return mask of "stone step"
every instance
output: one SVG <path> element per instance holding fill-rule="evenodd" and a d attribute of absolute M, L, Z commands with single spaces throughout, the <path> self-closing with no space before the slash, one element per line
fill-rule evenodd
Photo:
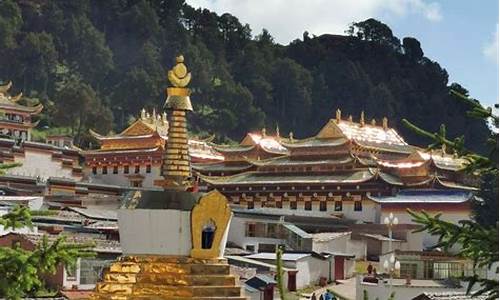
<path fill-rule="evenodd" d="M 104 282 L 109 283 L 149 283 L 163 285 L 195 286 L 205 286 L 209 285 L 224 286 L 234 286 L 236 282 L 234 275 L 202 275 L 180 274 L 176 272 L 172 273 L 138 273 L 140 274 L 132 273 L 115 273 L 111 272 L 104 275 Z"/>
<path fill-rule="evenodd" d="M 187 286 L 178 286 L 158 285 L 142 283 L 138 283 L 134 284 L 130 283 L 108 283 L 104 282 L 96 284 L 96 292 L 102 295 L 114 295 L 116 296 L 121 295 L 148 296 L 152 297 L 159 295 L 178 298 L 185 297 L 241 297 L 242 292 L 241 287 L 237 286 L 195 286 L 191 287 Z"/>
<path fill-rule="evenodd" d="M 102 296 L 104 295 L 100 295 L 92 299 L 95 300 L 248 300 L 248 298 L 242 296 L 230 297 L 174 297 L 157 295 L 155 296 L 124 296 L 108 295 Z"/>
<path fill-rule="evenodd" d="M 230 272 L 229 265 L 225 264 L 194 264 L 190 263 L 180 264 L 172 262 L 143 262 L 139 263 L 131 262 L 113 262 L 110 267 L 110 273 L 154 273 L 158 274 L 169 273 L 185 274 L 200 275 L 229 275 Z"/>

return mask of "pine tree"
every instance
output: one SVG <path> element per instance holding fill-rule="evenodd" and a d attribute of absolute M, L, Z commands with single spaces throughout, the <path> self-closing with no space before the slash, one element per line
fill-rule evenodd
<path fill-rule="evenodd" d="M 490 138 L 485 142 L 491 149 L 488 155 L 481 155 L 465 148 L 463 136 L 452 139 L 447 137 L 445 124 L 441 126 L 438 132 L 432 133 L 420 128 L 406 120 L 402 122 L 418 134 L 430 138 L 434 142 L 428 147 L 437 148 L 444 145 L 467 160 L 466 171 L 481 178 L 480 190 L 477 194 L 478 198 L 474 204 L 475 212 L 472 220 L 463 220 L 456 224 L 441 220 L 439 215 L 431 216 L 424 211 L 419 213 L 408 210 L 414 221 L 423 226 L 417 231 L 426 231 L 439 237 L 438 244 L 434 247 L 441 247 L 446 250 L 456 245 L 461 247 L 459 255 L 472 260 L 474 264 L 474 275 L 463 278 L 469 282 L 467 293 L 471 291 L 472 287 L 477 283 L 480 288 L 472 294 L 475 295 L 487 294 L 487 299 L 497 299 L 499 295 L 499 284 L 498 279 L 492 279 L 480 278 L 475 272 L 476 268 L 491 268 L 498 260 L 499 255 L 498 248 L 499 239 L 498 222 L 498 132 L 499 119 L 498 115 L 494 114 L 492 109 L 483 107 L 478 101 L 465 96 L 452 89 L 451 93 L 457 99 L 470 107 L 468 116 L 483 120 L 497 129 L 490 132 Z M 498 275 L 498 265 L 495 271 Z"/>

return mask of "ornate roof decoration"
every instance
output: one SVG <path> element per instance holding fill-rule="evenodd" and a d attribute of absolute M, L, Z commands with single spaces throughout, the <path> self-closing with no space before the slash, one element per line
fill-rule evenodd
<path fill-rule="evenodd" d="M 22 97 L 22 92 L 12 97 L 8 92 L 12 86 L 12 82 L 10 80 L 8 83 L 0 86 L 0 108 L 7 109 L 24 112 L 28 113 L 32 115 L 40 113 L 44 106 L 40 103 L 34 106 L 28 106 L 17 104 L 17 103 Z"/>

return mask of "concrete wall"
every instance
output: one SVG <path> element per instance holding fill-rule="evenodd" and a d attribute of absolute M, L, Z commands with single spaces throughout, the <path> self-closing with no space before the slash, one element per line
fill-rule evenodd
<path fill-rule="evenodd" d="M 248 222 L 259 223 L 259 221 L 269 224 L 278 224 L 278 221 L 268 220 L 259 220 L 239 217 L 234 215 L 231 221 L 228 237 L 228 242 L 232 242 L 245 250 L 247 245 L 255 245 L 255 252 L 259 252 L 259 244 L 272 244 L 277 245 L 284 244 L 286 240 L 277 238 L 255 237 L 246 237 L 246 225 Z"/>
<path fill-rule="evenodd" d="M 367 246 L 365 241 L 359 240 L 349 240 L 347 244 L 346 251 L 346 253 L 349 253 L 355 255 L 355 259 L 365 259 L 367 254 Z"/>
<path fill-rule="evenodd" d="M 311 256 L 300 259 L 296 263 L 296 269 L 298 269 L 297 278 L 297 289 L 305 287 L 311 284 L 317 285 L 319 282 L 319 278 L 322 277 L 328 278 L 328 270 L 329 272 L 328 260 L 322 260 Z M 333 265 L 332 263 L 332 271 L 333 269 Z"/>
<path fill-rule="evenodd" d="M 314 251 L 318 253 L 327 252 L 337 252 L 346 253 L 347 251 L 347 245 L 350 240 L 351 236 L 351 234 L 346 234 L 346 235 L 338 237 L 334 239 L 326 241 L 315 241 L 313 238 L 312 247 L 312 251 Z"/>
<path fill-rule="evenodd" d="M 461 220 L 469 220 L 470 216 L 469 212 L 465 211 L 451 211 L 447 212 L 437 211 L 425 211 L 431 215 L 435 215 L 442 212 L 441 220 L 457 223 Z M 430 235 L 430 234 L 426 232 L 422 234 L 422 244 L 423 248 L 429 248 L 438 243 L 438 237 Z M 400 224 L 416 224 L 412 221 L 412 217 L 405 211 L 393 212 L 393 213 L 398 219 Z M 380 223 L 383 223 L 384 218 L 389 216 L 390 212 L 383 210 L 381 214 Z M 417 248 L 418 241 L 416 240 L 411 243 L 410 248 Z M 459 249 L 454 247 L 451 252 L 455 252 Z M 410 239 L 418 239 L 421 237 L 414 236 Z"/>
<path fill-rule="evenodd" d="M 118 219 L 121 247 L 124 255 L 141 254 L 174 255 L 190 255 L 190 251 L 192 247 L 191 236 L 190 211 L 150 209 L 135 209 L 133 210 L 123 209 L 118 210 Z"/>
<path fill-rule="evenodd" d="M 108 166 L 107 170 L 107 174 L 102 174 L 102 167 L 97 168 L 97 174 L 92 174 L 92 169 L 87 166 L 85 167 L 84 171 L 86 178 L 88 178 L 90 182 L 124 186 L 130 186 L 130 180 L 128 176 L 139 175 L 144 176 L 144 179 L 142 183 L 142 187 L 155 187 L 154 181 L 162 178 L 160 175 L 160 166 L 152 165 L 151 169 L 151 173 L 146 173 L 146 166 L 141 166 L 139 173 L 135 173 L 135 165 L 129 165 L 129 174 L 124 174 L 124 167 L 119 165 L 118 170 L 118 174 L 113 174 L 113 166 Z"/>
<path fill-rule="evenodd" d="M 19 175 L 36 177 L 38 176 L 42 179 L 46 179 L 50 177 L 59 177 L 77 180 L 81 180 L 82 176 L 75 176 L 72 172 L 72 168 L 62 167 L 62 162 L 57 160 L 53 160 L 51 152 L 34 151 L 29 149 L 24 149 L 24 156 L 15 156 L 14 159 L 16 163 L 20 163 L 23 165 L 7 170 L 7 174 L 14 175 Z"/>

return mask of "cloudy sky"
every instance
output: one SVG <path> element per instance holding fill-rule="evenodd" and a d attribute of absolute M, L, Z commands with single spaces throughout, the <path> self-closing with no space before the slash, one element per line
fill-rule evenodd
<path fill-rule="evenodd" d="M 204 7 L 221 14 L 227 11 L 239 18 L 240 22 L 250 24 L 254 34 L 258 34 L 263 28 L 268 29 L 278 43 L 286 44 L 297 38 L 301 38 L 304 31 L 317 35 L 325 33 L 343 34 L 351 22 L 374 17 L 389 25 L 398 38 L 413 36 L 419 40 L 426 56 L 439 62 L 450 73 L 450 82 L 459 82 L 469 90 L 472 96 L 489 105 L 498 102 L 498 42 L 499 38 L 498 19 L 498 0 L 473 1 L 469 0 L 444 0 L 440 1 L 426 0 L 186 0 L 193 7 Z"/>

